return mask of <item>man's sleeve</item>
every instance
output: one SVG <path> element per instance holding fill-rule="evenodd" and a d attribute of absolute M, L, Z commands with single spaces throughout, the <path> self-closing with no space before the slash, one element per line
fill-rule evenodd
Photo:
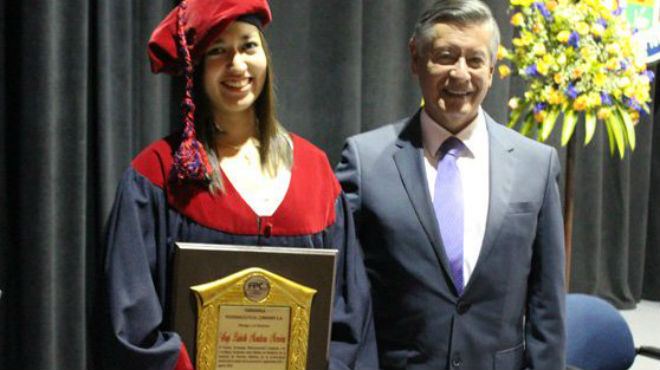
<path fill-rule="evenodd" d="M 348 202 L 350 210 L 357 222 L 357 220 L 361 207 L 361 171 L 357 147 L 353 139 L 349 138 L 344 147 L 341 160 L 337 166 L 335 172 Z"/>
<path fill-rule="evenodd" d="M 527 361 L 529 368 L 540 369 L 565 369 L 566 348 L 565 321 L 565 259 L 563 222 L 559 192 L 557 182 L 560 171 L 560 167 L 556 151 L 552 149 L 549 158 L 546 187 L 542 205 L 538 218 L 536 237 L 533 247 L 533 254 L 528 289 L 526 331 L 526 349 Z"/>

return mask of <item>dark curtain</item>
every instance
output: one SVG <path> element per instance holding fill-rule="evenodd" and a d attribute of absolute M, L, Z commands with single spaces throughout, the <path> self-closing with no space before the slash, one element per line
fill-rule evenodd
<path fill-rule="evenodd" d="M 151 31 L 176 1 L 11 0 L 0 4 L 0 174 L 0 350 L 0 369 L 93 369 L 94 330 L 97 323 L 92 320 L 103 229 L 120 175 L 143 146 L 182 125 L 177 112 L 180 86 L 168 77 L 150 74 L 145 45 Z M 417 16 L 431 0 L 411 2 L 395 0 L 307 1 L 271 0 L 274 22 L 265 32 L 274 56 L 280 120 L 290 129 L 326 150 L 332 163 L 337 163 L 345 137 L 412 114 L 419 107 L 420 95 L 410 74 L 407 43 Z M 623 160 L 610 156 L 605 135 L 600 131 L 589 146 L 579 145 L 577 160 L 576 215 L 571 290 L 599 295 L 622 307 L 633 307 L 641 298 L 660 300 L 660 243 L 660 195 L 653 191 L 660 183 L 660 133 L 653 126 L 660 122 L 658 107 L 637 126 L 638 147 Z M 515 81 L 496 79 L 483 107 L 499 121 L 505 122 L 508 96 L 521 90 Z M 511 34 L 505 2 L 489 1 L 501 25 L 504 44 L 510 44 Z M 565 155 L 554 136 L 550 141 Z M 577 130 L 577 140 L 583 139 L 583 131 Z"/>

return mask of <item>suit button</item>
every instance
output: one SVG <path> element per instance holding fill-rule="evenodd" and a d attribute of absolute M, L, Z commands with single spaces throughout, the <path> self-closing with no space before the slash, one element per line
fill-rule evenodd
<path fill-rule="evenodd" d="M 462 363 L 462 359 L 461 358 L 460 353 L 455 353 L 452 357 L 451 364 L 453 368 L 457 368 L 461 367 Z"/>
<path fill-rule="evenodd" d="M 463 301 L 459 301 L 457 304 L 456 308 L 458 313 L 459 314 L 461 315 L 467 312 L 471 306 L 469 303 Z"/>

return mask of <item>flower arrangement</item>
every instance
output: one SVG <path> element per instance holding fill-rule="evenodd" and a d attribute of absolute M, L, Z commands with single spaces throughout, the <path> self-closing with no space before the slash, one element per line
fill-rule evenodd
<path fill-rule="evenodd" d="M 563 113 L 563 124 L 561 136 L 562 145 L 566 145 L 573 133 L 580 116 L 584 116 L 585 134 L 585 146 L 592 139 L 598 122 L 604 123 L 608 135 L 611 154 L 617 149 L 623 159 L 626 147 L 635 148 L 635 127 L 642 113 L 649 114 L 650 84 L 654 77 L 652 72 L 647 71 L 643 50 L 637 47 L 632 40 L 633 32 L 622 14 L 622 9 L 614 2 L 592 0 L 510 0 L 511 20 L 516 36 L 512 41 L 512 52 L 501 46 L 498 52 L 498 60 L 511 60 L 512 69 L 505 64 L 499 64 L 498 71 L 502 79 L 512 73 L 521 77 L 527 83 L 527 89 L 522 97 L 514 97 L 509 100 L 510 115 L 509 126 L 514 128 L 520 120 L 519 131 L 527 135 L 536 134 L 539 140 L 544 141 L 549 137 L 559 116 Z"/>

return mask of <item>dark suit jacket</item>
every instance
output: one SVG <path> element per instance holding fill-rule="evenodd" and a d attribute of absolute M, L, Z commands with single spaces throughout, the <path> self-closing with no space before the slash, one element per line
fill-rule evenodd
<path fill-rule="evenodd" d="M 415 116 L 348 139 L 337 174 L 355 215 L 358 234 L 372 288 L 376 329 L 381 367 L 388 369 L 519 369 L 525 367 L 544 369 L 563 369 L 565 365 L 564 290 L 564 257 L 563 226 L 557 180 L 560 170 L 556 152 L 553 148 L 526 138 L 486 117 L 490 148 L 490 198 L 485 235 L 478 261 L 461 297 L 455 291 L 434 212 L 425 176 L 419 111 Z"/>

